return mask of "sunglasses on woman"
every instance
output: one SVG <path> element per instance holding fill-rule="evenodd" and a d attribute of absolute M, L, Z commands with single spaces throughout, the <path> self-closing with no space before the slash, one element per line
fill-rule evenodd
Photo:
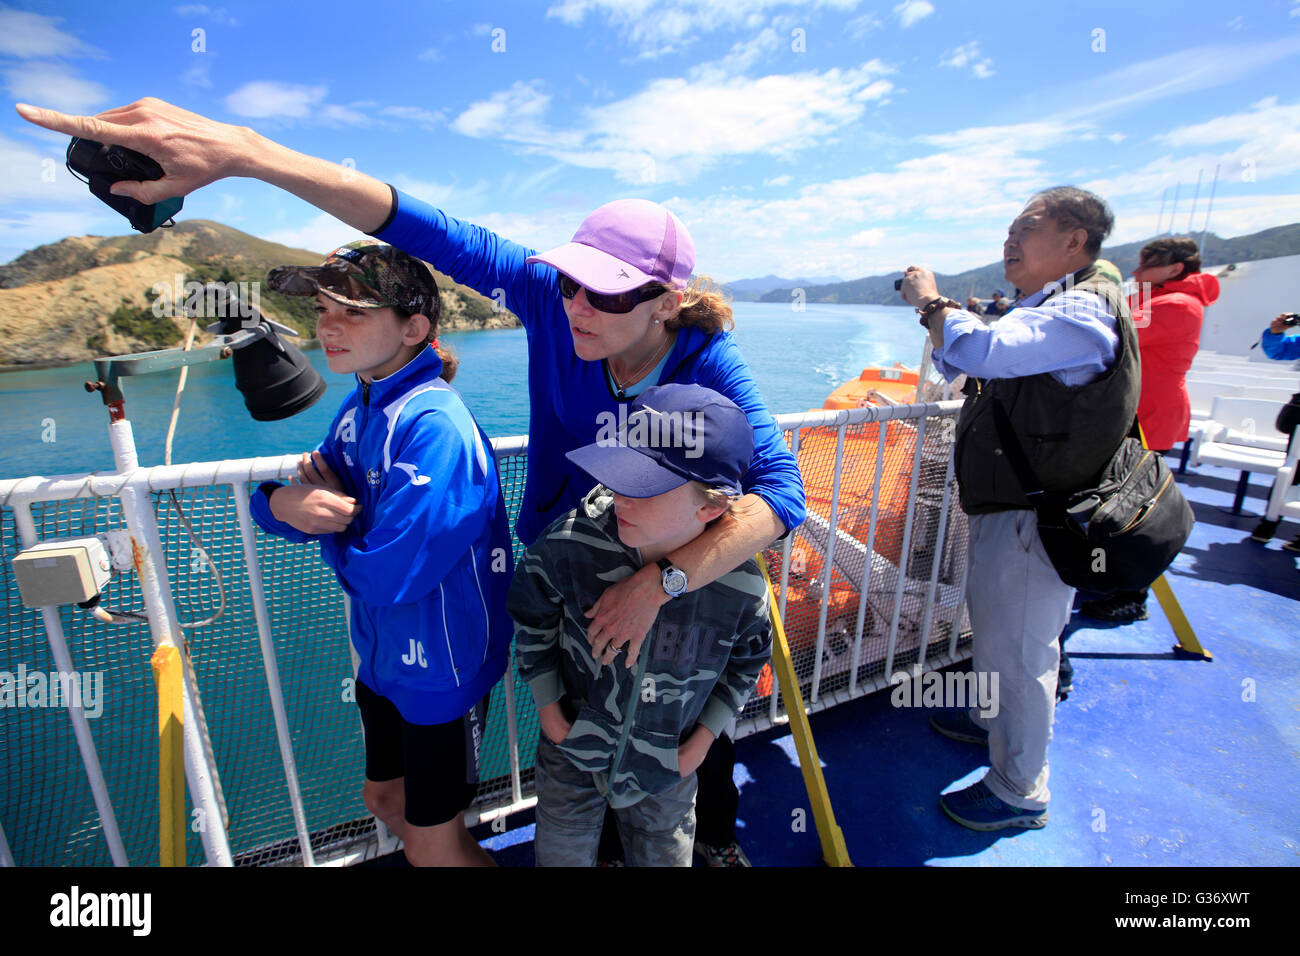
<path fill-rule="evenodd" d="M 652 282 L 642 287 L 618 294 L 601 294 L 586 288 L 586 299 L 593 309 L 610 314 L 627 314 L 644 302 L 658 297 L 668 290 L 660 284 Z M 574 299 L 579 289 L 585 287 L 564 273 L 558 273 L 559 287 L 563 299 Z"/>

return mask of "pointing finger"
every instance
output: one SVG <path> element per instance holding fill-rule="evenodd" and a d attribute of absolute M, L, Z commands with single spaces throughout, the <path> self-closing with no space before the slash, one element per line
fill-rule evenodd
<path fill-rule="evenodd" d="M 96 117 L 67 114 L 26 104 L 17 104 L 16 109 L 20 116 L 37 125 L 59 132 L 104 143 L 131 146 L 137 140 L 130 127 L 113 124 Z"/>

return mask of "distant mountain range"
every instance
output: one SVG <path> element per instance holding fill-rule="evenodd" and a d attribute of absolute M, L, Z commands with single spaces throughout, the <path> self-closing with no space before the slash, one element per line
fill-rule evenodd
<path fill-rule="evenodd" d="M 889 305 L 905 304 L 893 287 L 894 281 L 903 275 L 899 272 L 827 284 L 810 284 L 794 281 L 761 294 L 757 300 L 767 302 L 790 302 L 793 288 L 802 288 L 807 302 Z M 1239 237 L 1225 239 L 1209 233 L 1202 249 L 1202 260 L 1207 266 L 1300 254 L 1300 222 Z M 956 275 L 935 274 L 940 293 L 962 301 L 970 294 L 987 299 L 995 289 L 1003 289 L 1009 296 L 1015 293 L 1005 280 L 1000 260 Z M 1102 256 L 1114 263 L 1126 278 L 1137 265 L 1140 250 L 1150 239 L 1102 248 Z"/>
<path fill-rule="evenodd" d="M 307 341 L 314 335 L 315 319 L 310 298 L 282 296 L 263 287 L 268 270 L 279 265 L 319 265 L 322 255 L 272 243 L 210 220 L 185 220 L 174 227 L 145 235 L 72 237 L 28 251 L 0 269 L 0 365 L 13 367 L 84 362 L 94 358 L 180 345 L 190 320 L 170 317 L 171 308 L 157 308 L 161 287 L 172 289 L 191 281 L 258 282 L 261 309 L 268 317 L 298 329 Z M 436 272 L 442 300 L 441 330 L 515 327 L 519 320 L 509 312 L 494 310 L 492 301 Z M 199 344 L 210 338 L 200 331 Z"/>
<path fill-rule="evenodd" d="M 827 285 L 842 282 L 841 277 L 833 276 L 786 278 L 774 275 L 768 275 L 760 278 L 744 279 L 725 284 L 725 287 L 736 301 L 758 301 L 762 295 L 775 289 L 799 287 L 810 285 Z"/>

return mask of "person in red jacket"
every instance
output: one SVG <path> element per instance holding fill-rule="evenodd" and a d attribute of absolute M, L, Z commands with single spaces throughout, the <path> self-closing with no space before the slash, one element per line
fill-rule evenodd
<path fill-rule="evenodd" d="M 1144 245 L 1134 277 L 1139 291 L 1128 300 L 1137 330 L 1141 362 L 1141 390 L 1137 415 L 1147 447 L 1162 453 L 1187 440 L 1190 420 L 1190 401 L 1184 378 L 1198 349 L 1205 307 L 1218 299 L 1219 283 L 1215 276 L 1200 271 L 1201 262 L 1198 244 L 1190 237 L 1162 237 Z M 1121 622 L 1147 619 L 1145 592 L 1120 592 L 1102 599 L 1083 602 L 1079 610 L 1096 619 Z"/>
<path fill-rule="evenodd" d="M 1164 237 L 1147 244 L 1142 251 L 1139 267 L 1132 273 L 1140 291 L 1129 299 L 1138 333 L 1142 367 L 1142 384 L 1138 415 L 1149 449 L 1165 451 L 1188 438 L 1190 403 L 1184 379 L 1198 348 L 1205 307 L 1217 300 L 1220 286 L 1216 277 L 1200 271 L 1201 258 L 1196 242 L 1188 237 Z"/>

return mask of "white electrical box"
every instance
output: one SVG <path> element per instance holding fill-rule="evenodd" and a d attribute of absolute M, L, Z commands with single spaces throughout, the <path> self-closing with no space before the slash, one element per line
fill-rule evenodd
<path fill-rule="evenodd" d="M 100 594 L 111 578 L 111 566 L 109 554 L 102 540 L 96 537 L 53 539 L 24 550 L 13 558 L 14 573 L 24 605 L 35 608 L 53 605 L 80 604 Z"/>

